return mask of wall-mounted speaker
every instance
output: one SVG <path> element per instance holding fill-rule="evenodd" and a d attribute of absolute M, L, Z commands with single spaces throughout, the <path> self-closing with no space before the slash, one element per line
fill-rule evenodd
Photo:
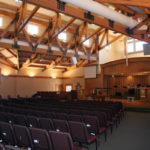
<path fill-rule="evenodd" d="M 77 64 L 77 58 L 76 57 L 72 57 L 71 60 L 72 64 L 75 65 Z"/>
<path fill-rule="evenodd" d="M 150 55 L 150 44 L 143 44 L 144 55 Z"/>

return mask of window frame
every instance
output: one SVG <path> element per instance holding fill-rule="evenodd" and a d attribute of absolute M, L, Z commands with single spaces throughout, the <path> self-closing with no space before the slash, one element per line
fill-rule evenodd
<path fill-rule="evenodd" d="M 38 25 L 33 23 L 29 23 L 27 26 L 26 30 L 28 33 L 29 34 L 33 36 L 37 36 L 39 33 L 39 26 Z M 29 27 L 30 25 L 33 26 L 37 27 L 37 33 L 33 34 L 34 33 L 29 32 Z"/>
<path fill-rule="evenodd" d="M 65 87 L 65 92 L 70 92 L 72 91 L 67 91 L 66 87 L 67 89 L 67 86 L 71 86 L 72 87 L 71 90 L 73 90 L 73 85 L 71 84 L 66 84 Z"/>
<path fill-rule="evenodd" d="M 1 21 L 0 26 L 1 28 L 3 25 L 3 18 L 4 17 L 0 16 L 0 21 L 1 19 L 0 23 Z"/>
<path fill-rule="evenodd" d="M 58 39 L 64 42 L 67 42 L 67 37 L 68 39 L 67 32 L 62 32 L 58 35 Z M 63 35 L 65 35 L 65 39 L 63 39 Z M 61 36 L 62 36 L 62 37 L 61 38 Z"/>
<path fill-rule="evenodd" d="M 135 54 L 135 53 L 140 53 L 144 51 L 143 49 L 142 50 L 136 50 L 136 45 L 138 42 L 144 42 L 144 41 L 141 41 L 133 38 L 126 39 L 126 52 L 127 54 Z M 128 51 L 128 44 L 133 44 L 133 51 L 131 52 Z M 133 41 L 128 41 L 129 40 L 132 39 Z M 145 43 L 146 43 L 146 42 Z"/>

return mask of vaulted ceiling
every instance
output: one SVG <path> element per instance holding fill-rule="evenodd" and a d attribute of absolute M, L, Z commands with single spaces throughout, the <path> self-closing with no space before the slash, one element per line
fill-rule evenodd
<path fill-rule="evenodd" d="M 0 63 L 7 65 L 18 70 L 20 70 L 29 67 L 33 67 L 40 68 L 44 71 L 48 69 L 61 69 L 62 71 L 66 71 L 72 69 L 82 66 L 86 66 L 87 64 L 96 62 L 98 59 L 98 51 L 119 39 L 124 35 L 132 37 L 141 40 L 149 42 L 150 40 L 149 36 L 150 28 L 150 2 L 147 0 L 114 0 L 116 1 L 108 0 L 94 0 L 97 2 L 109 8 L 118 13 L 131 18 L 137 21 L 137 25 L 132 28 L 130 28 L 117 22 L 96 14 L 80 8 L 71 4 L 66 3 L 59 0 L 25 0 L 18 2 L 15 0 L 0 0 L 0 15 L 5 21 L 5 27 L 0 27 Z M 28 24 L 34 24 L 38 25 L 40 30 L 39 34 L 35 35 L 30 34 L 27 30 Z M 67 33 L 67 40 L 63 40 L 58 38 L 59 35 L 64 32 Z M 77 57 L 77 64 L 72 63 L 72 57 Z M 89 40 L 89 46 L 85 45 L 85 42 Z"/>

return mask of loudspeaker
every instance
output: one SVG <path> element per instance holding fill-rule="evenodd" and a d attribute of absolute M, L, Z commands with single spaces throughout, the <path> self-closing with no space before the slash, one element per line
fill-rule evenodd
<path fill-rule="evenodd" d="M 144 54 L 145 55 L 150 55 L 150 44 L 143 44 Z"/>
<path fill-rule="evenodd" d="M 71 60 L 72 64 L 75 65 L 77 64 L 77 60 L 76 57 L 72 57 Z"/>

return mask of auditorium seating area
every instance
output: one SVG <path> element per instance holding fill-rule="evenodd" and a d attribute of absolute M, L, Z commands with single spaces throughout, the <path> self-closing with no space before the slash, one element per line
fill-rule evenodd
<path fill-rule="evenodd" d="M 98 150 L 97 142 L 98 138 L 104 135 L 106 142 L 108 132 L 112 134 L 113 127 L 117 127 L 124 115 L 124 111 L 121 102 L 90 102 L 86 101 L 70 102 L 64 102 L 46 101 L 42 104 L 42 100 L 29 99 L 21 100 L 13 99 L 8 101 L 5 100 L 1 101 L 0 108 L 0 129 L 1 133 L 0 137 L 3 144 L 17 146 L 24 148 L 29 148 L 37 150 L 52 150 L 50 149 L 59 150 L 81 150 L 93 143 L 95 143 L 95 149 Z M 65 137 L 70 140 L 65 140 L 64 137 Z"/>

